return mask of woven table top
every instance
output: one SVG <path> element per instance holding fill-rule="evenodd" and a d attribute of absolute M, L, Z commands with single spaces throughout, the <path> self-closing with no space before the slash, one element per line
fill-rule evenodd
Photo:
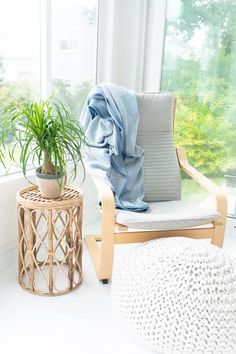
<path fill-rule="evenodd" d="M 63 196 L 57 199 L 49 199 L 42 197 L 37 186 L 33 185 L 34 186 L 29 186 L 18 191 L 17 196 L 17 202 L 23 205 L 31 208 L 40 209 L 61 209 L 70 207 L 75 206 L 82 203 L 83 195 L 82 190 L 81 190 L 73 186 L 65 186 L 65 191 Z"/>

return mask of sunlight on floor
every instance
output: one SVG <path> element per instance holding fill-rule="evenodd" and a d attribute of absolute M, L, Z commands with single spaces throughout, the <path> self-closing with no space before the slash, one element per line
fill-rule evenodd
<path fill-rule="evenodd" d="M 84 275 L 84 282 L 79 289 L 67 295 L 52 298 L 33 295 L 26 292 L 19 287 L 17 281 L 17 264 L 0 274 L 0 326 L 1 330 L 0 337 L 1 353 L 10 354 L 17 352 L 19 354 L 61 354 L 77 352 L 83 354 L 150 354 L 154 352 L 147 348 L 136 338 L 123 327 L 112 311 L 110 300 L 110 285 L 103 285 L 97 281 L 86 247 L 84 247 L 83 263 Z M 234 230 L 235 220 L 229 218 L 227 228 L 227 235 L 225 241 L 225 250 L 236 257 L 236 230 Z M 116 246 L 115 261 L 115 269 L 116 269 L 134 245 Z M 89 229 L 96 229 L 98 225 L 94 224 Z"/>

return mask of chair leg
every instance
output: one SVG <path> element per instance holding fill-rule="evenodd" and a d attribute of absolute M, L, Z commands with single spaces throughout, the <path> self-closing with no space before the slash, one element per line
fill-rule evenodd
<path fill-rule="evenodd" d="M 115 233 L 106 231 L 107 232 L 102 235 L 101 244 L 101 248 L 100 271 L 100 279 L 111 279 L 112 275 L 113 266 L 114 248 L 114 234 Z"/>
<path fill-rule="evenodd" d="M 214 230 L 214 235 L 213 235 L 211 243 L 220 247 L 223 247 L 225 230 L 226 225 L 227 211 L 227 200 L 226 195 L 222 194 L 219 194 L 216 199 L 216 203 L 217 211 L 221 213 L 220 217 L 213 222 Z"/>
<path fill-rule="evenodd" d="M 96 271 L 98 279 L 107 282 L 112 276 L 113 263 L 114 247 L 114 234 L 106 234 L 101 237 L 96 236 L 92 235 L 88 236 L 85 238 L 88 250 L 91 257 L 93 261 L 94 267 Z M 97 240 L 99 237 L 101 239 L 99 247 Z"/>
<path fill-rule="evenodd" d="M 99 278 L 100 260 L 100 250 L 98 247 L 96 240 L 97 237 L 94 235 L 89 235 L 85 237 L 85 242 L 87 246 L 89 254 L 90 254 L 95 270 L 97 274 L 98 279 L 101 279 Z"/>
<path fill-rule="evenodd" d="M 215 225 L 215 227 L 214 234 L 212 238 L 211 243 L 217 246 L 222 248 L 224 243 L 225 226 L 225 223 L 221 224 L 223 225 Z"/>

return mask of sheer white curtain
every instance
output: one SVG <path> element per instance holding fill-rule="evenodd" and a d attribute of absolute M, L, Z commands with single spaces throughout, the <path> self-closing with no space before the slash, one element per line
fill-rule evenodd
<path fill-rule="evenodd" d="M 165 24 L 166 0 L 100 0 L 99 11 L 98 36 L 97 82 L 112 82 L 137 91 L 159 91 L 160 87 L 160 81 L 163 47 Z"/>

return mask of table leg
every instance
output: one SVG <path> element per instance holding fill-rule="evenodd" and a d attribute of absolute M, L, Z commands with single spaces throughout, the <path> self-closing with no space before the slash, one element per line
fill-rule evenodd
<path fill-rule="evenodd" d="M 54 284 L 53 277 L 53 253 L 54 255 L 53 246 L 53 234 L 52 215 L 52 211 L 50 210 L 48 210 L 48 261 L 49 281 L 49 293 L 52 294 L 53 294 L 53 282 Z"/>
<path fill-rule="evenodd" d="M 36 261 L 38 264 L 37 257 L 36 238 L 36 231 L 35 233 L 36 227 L 36 212 L 38 211 L 34 210 L 32 211 L 31 212 L 31 220 L 33 227 L 30 228 L 32 228 L 32 232 L 33 246 L 34 249 L 33 252 L 35 260 L 35 263 Z"/>
<path fill-rule="evenodd" d="M 66 231 L 66 239 L 68 247 L 67 248 L 67 256 L 68 272 L 68 276 L 70 284 L 70 289 L 74 288 L 73 287 L 74 275 L 73 253 L 73 233 L 73 215 L 72 208 L 69 208 L 68 210 L 68 214 L 69 220 L 68 225 Z"/>
<path fill-rule="evenodd" d="M 77 207 L 77 222 L 78 230 L 76 230 L 76 269 L 82 274 L 82 234 L 82 229 L 83 211 L 83 202 L 82 200 L 80 206 Z"/>
<path fill-rule="evenodd" d="M 25 229 L 24 222 L 24 208 L 19 204 L 17 205 L 18 213 L 18 254 L 18 261 L 19 281 L 22 275 L 21 276 L 21 272 L 23 267 L 23 263 L 25 258 L 24 243 L 24 231 L 25 233 L 24 227 Z"/>
<path fill-rule="evenodd" d="M 29 276 L 29 288 L 32 292 L 33 291 L 35 290 L 34 281 L 34 272 L 35 268 L 33 250 L 34 244 L 34 240 L 33 231 L 31 223 L 31 211 L 32 210 L 28 209 L 26 211 L 26 224 L 28 227 L 28 239 L 27 250 L 29 258 L 29 269 L 30 267 Z"/>

